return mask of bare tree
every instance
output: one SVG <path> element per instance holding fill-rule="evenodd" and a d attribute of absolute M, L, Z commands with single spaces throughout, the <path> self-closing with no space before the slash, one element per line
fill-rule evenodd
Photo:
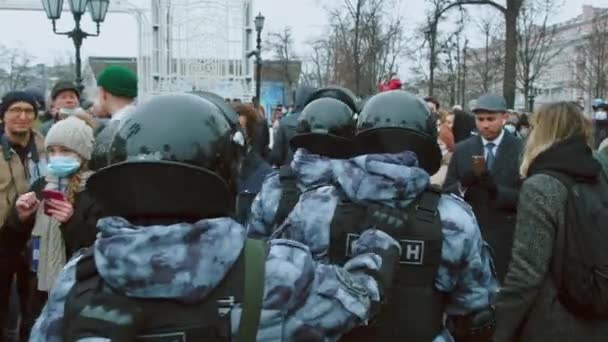
<path fill-rule="evenodd" d="M 486 93 L 491 91 L 492 86 L 499 81 L 501 72 L 502 72 L 504 63 L 504 46 L 500 37 L 504 35 L 503 31 L 504 27 L 503 23 L 497 22 L 495 17 L 491 16 L 486 16 L 477 22 L 477 27 L 482 35 L 484 44 L 481 48 L 472 50 L 467 56 L 470 57 L 469 69 L 475 86 L 472 90 L 476 94 Z"/>
<path fill-rule="evenodd" d="M 14 90 L 26 87 L 33 77 L 31 70 L 31 64 L 33 57 L 23 49 L 10 49 L 0 45 L 0 67 L 4 72 L 0 74 L 0 83 L 4 84 L 7 91 Z"/>
<path fill-rule="evenodd" d="M 503 94 L 507 101 L 507 105 L 512 107 L 515 99 L 516 83 L 517 43 L 517 20 L 524 0 L 505 0 L 505 6 L 493 0 L 428 0 L 439 5 L 430 17 L 428 28 L 430 40 L 434 39 L 432 34 L 436 34 L 439 23 L 443 18 L 443 15 L 451 9 L 457 7 L 461 7 L 467 5 L 488 5 L 498 10 L 504 15 L 505 21 L 505 54 L 504 65 L 503 88 Z M 430 84 L 429 93 L 433 89 Z"/>
<path fill-rule="evenodd" d="M 327 32 L 320 38 L 311 43 L 313 50 L 308 62 L 311 66 L 307 68 L 307 79 L 320 85 L 335 84 L 350 88 L 360 95 L 372 94 L 377 88 L 378 79 L 395 71 L 398 58 L 404 50 L 403 26 L 397 17 L 391 17 L 388 11 L 401 1 L 399 0 L 345 0 L 340 5 L 328 10 L 330 21 Z"/>
<path fill-rule="evenodd" d="M 530 98 L 532 90 L 538 79 L 547 68 L 551 66 L 552 60 L 564 49 L 555 44 L 557 33 L 555 26 L 548 25 L 548 20 L 559 6 L 557 5 L 555 0 L 536 0 L 526 2 L 521 11 L 518 22 L 518 42 L 517 79 L 525 99 Z M 528 108 L 531 112 L 534 108 Z M 528 105 L 531 107 L 532 103 Z"/>
<path fill-rule="evenodd" d="M 591 24 L 591 30 L 584 40 L 576 58 L 576 72 L 575 85 L 582 91 L 587 93 L 594 98 L 603 98 L 608 97 L 608 15 L 602 15 L 598 13 L 593 18 Z"/>
<path fill-rule="evenodd" d="M 307 61 L 303 75 L 303 80 L 306 84 L 317 87 L 324 87 L 336 82 L 334 80 L 334 67 L 333 69 L 335 51 L 334 47 L 330 39 L 326 38 L 327 39 L 317 39 L 308 43 L 312 48 L 312 52 Z"/>
<path fill-rule="evenodd" d="M 291 28 L 285 27 L 282 31 L 269 33 L 267 43 L 269 49 L 273 52 L 274 56 L 280 63 L 280 72 L 282 80 L 287 84 L 288 89 L 287 93 L 291 93 L 293 86 L 297 81 L 293 77 L 290 71 L 292 62 L 296 59 L 294 52 L 293 45 L 294 43 Z"/>

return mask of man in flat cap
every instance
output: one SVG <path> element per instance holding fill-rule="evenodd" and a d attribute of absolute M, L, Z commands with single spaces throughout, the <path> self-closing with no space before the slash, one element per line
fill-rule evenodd
<path fill-rule="evenodd" d="M 503 126 L 508 117 L 506 102 L 503 97 L 493 94 L 484 94 L 478 100 L 473 110 L 479 135 L 471 137 L 457 144 L 448 169 L 444 190 L 451 192 L 463 197 L 472 207 L 477 218 L 484 238 L 493 250 L 496 269 L 498 279 L 502 281 L 506 273 L 510 259 L 520 179 L 518 170 L 519 166 L 519 158 L 522 148 L 522 141 L 504 130 Z"/>

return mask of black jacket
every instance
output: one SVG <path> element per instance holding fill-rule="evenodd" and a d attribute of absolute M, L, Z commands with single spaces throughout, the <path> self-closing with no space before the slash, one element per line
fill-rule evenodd
<path fill-rule="evenodd" d="M 510 258 L 516 215 L 516 210 L 519 193 L 519 189 L 521 182 L 519 174 L 519 161 L 522 148 L 522 141 L 506 131 L 497 151 L 496 159 L 491 173 L 493 179 L 497 186 L 496 196 L 491 196 L 487 190 L 477 187 L 466 190 L 465 199 L 472 207 L 480 226 L 484 238 L 493 249 L 496 269 L 498 277 L 501 281 L 506 273 Z M 473 136 L 457 144 L 448 168 L 444 190 L 460 195 L 459 190 L 459 183 L 463 176 L 472 170 L 472 155 L 484 155 L 484 148 L 480 136 Z"/>
<path fill-rule="evenodd" d="M 60 227 L 66 247 L 66 255 L 68 259 L 76 252 L 81 249 L 90 246 L 94 243 L 97 232 L 96 224 L 101 215 L 101 211 L 86 190 L 78 194 L 74 206 L 74 213 L 71 219 Z M 0 254 L 11 254 L 23 252 L 30 237 L 35 223 L 35 215 L 27 222 L 20 222 L 15 208 L 12 208 L 3 227 L 0 230 Z M 37 199 L 42 199 L 42 192 L 46 185 L 46 180 L 43 177 L 33 184 L 30 190 L 36 193 Z"/>

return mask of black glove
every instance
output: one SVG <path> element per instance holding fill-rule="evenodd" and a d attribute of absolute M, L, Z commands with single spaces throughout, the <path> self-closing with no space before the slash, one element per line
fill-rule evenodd
<path fill-rule="evenodd" d="M 464 187 L 469 188 L 475 186 L 479 182 L 479 178 L 473 171 L 469 171 L 462 176 L 460 180 L 460 184 Z"/>
<path fill-rule="evenodd" d="M 70 341 L 75 341 L 89 337 L 100 337 L 109 338 L 112 342 L 134 341 L 139 331 L 143 324 L 143 318 L 142 310 L 132 301 L 125 297 L 109 294 L 99 294 L 92 296 L 88 302 L 76 317 L 65 322 L 65 340 Z"/>
<path fill-rule="evenodd" d="M 487 190 L 491 197 L 496 197 L 498 191 L 497 186 L 493 178 L 489 173 L 485 172 L 479 178 L 478 184 L 477 186 L 486 190 Z"/>

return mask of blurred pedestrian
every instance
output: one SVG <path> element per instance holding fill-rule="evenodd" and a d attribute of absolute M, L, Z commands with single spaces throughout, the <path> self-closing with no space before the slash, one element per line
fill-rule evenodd
<path fill-rule="evenodd" d="M 274 136 L 272 149 L 270 153 L 270 161 L 272 165 L 278 167 L 289 164 L 293 158 L 293 152 L 290 146 L 289 142 L 293 136 L 295 136 L 299 116 L 311 95 L 315 89 L 307 86 L 301 86 L 296 90 L 294 112 L 281 118 L 278 122 L 278 127 L 274 127 Z"/>
<path fill-rule="evenodd" d="M 503 126 L 507 111 L 505 99 L 501 96 L 490 94 L 484 94 L 479 99 L 476 106 L 473 110 L 479 135 L 471 137 L 457 144 L 448 168 L 444 189 L 464 198 L 473 208 L 481 229 L 483 237 L 490 245 L 494 251 L 494 260 L 498 277 L 502 281 L 507 269 L 511 253 L 511 245 L 514 227 L 520 177 L 518 172 L 520 151 L 522 146 L 521 140 L 504 131 Z"/>
<path fill-rule="evenodd" d="M 15 91 L 7 93 L 3 98 L 0 107 L 0 118 L 2 122 L 2 128 L 0 138 L 0 224 L 4 225 L 6 219 L 18 196 L 27 192 L 31 184 L 46 174 L 46 154 L 44 146 L 44 138 L 32 129 L 38 112 L 35 98 L 25 92 Z M 7 336 L 8 305 L 11 287 L 16 274 L 17 277 L 17 286 L 20 299 L 20 311 L 25 313 L 27 296 L 28 263 L 23 249 L 16 248 L 16 242 L 12 242 L 6 246 L 0 248 L 0 340 L 5 340 Z M 0 237 L 6 233 L 6 229 L 0 229 Z"/>
<path fill-rule="evenodd" d="M 13 250 L 18 253 L 26 248 L 25 243 L 31 238 L 31 249 L 28 257 L 31 273 L 30 289 L 26 312 L 22 314 L 23 327 L 22 338 L 27 335 L 46 302 L 48 294 L 61 270 L 68 259 L 80 249 L 88 247 L 94 242 L 97 231 L 96 224 L 101 215 L 94 202 L 85 190 L 86 182 L 91 174 L 87 167 L 87 163 L 91 156 L 94 140 L 92 127 L 77 117 L 70 117 L 53 125 L 46 136 L 45 145 L 49 157 L 48 174 L 44 177 L 38 179 L 30 188 L 30 192 L 19 196 L 11 213 L 7 219 L 0 236 L 0 248 L 4 250 Z"/>
<path fill-rule="evenodd" d="M 581 299 L 580 294 L 561 292 L 566 282 L 580 282 L 577 291 L 585 291 L 598 285 L 604 292 L 588 300 L 606 304 L 606 285 L 608 278 L 601 268 L 587 267 L 582 265 L 594 265 L 600 256 L 594 250 L 605 250 L 605 240 L 601 241 L 602 245 L 594 246 L 588 231 L 597 231 L 605 238 L 606 221 L 598 220 L 604 211 L 598 212 L 599 216 L 583 218 L 587 224 L 583 227 L 580 218 L 570 216 L 572 206 L 580 207 L 570 201 L 569 188 L 581 184 L 589 184 L 576 190 L 576 202 L 583 203 L 591 199 L 583 197 L 593 191 L 608 192 L 607 182 L 600 182 L 601 166 L 593 157 L 591 146 L 593 138 L 591 124 L 574 103 L 559 102 L 543 106 L 533 117 L 532 129 L 525 147 L 520 172 L 525 179 L 521 188 L 511 262 L 496 304 L 497 328 L 494 338 L 495 342 L 534 341 L 606 341 L 608 334 L 608 321 L 605 316 L 593 316 L 590 306 L 574 310 L 574 298 Z M 571 243 L 578 244 L 576 248 L 591 251 L 589 255 L 568 253 L 575 247 Z M 565 273 L 572 265 L 577 267 L 577 273 Z M 569 226 L 576 230 L 573 236 Z M 578 220 L 579 225 L 570 220 Z M 563 278 L 559 280 L 557 273 Z"/>
<path fill-rule="evenodd" d="M 99 107 L 100 112 L 109 114 L 110 120 L 106 123 L 105 127 L 100 128 L 97 134 L 92 158 L 90 162 L 90 167 L 93 171 L 108 165 L 107 155 L 108 148 L 120 123 L 135 107 L 135 100 L 138 94 L 138 80 L 136 74 L 128 68 L 120 66 L 109 66 L 101 72 L 97 79 L 98 89 L 96 103 Z"/>
<path fill-rule="evenodd" d="M 441 123 L 439 127 L 438 143 L 441 150 L 442 158 L 441 165 L 437 173 L 431 176 L 431 184 L 442 186 L 445 181 L 447 171 L 454 149 L 454 137 L 452 130 L 454 118 L 454 114 L 446 111 L 441 111 Z"/>
<path fill-rule="evenodd" d="M 267 146 L 260 142 L 260 137 L 263 133 L 259 123 L 263 121 L 252 106 L 240 104 L 235 109 L 238 115 L 241 127 L 245 133 L 246 147 L 245 155 L 243 160 L 239 177 L 239 187 L 237 197 L 237 222 L 245 223 L 249 215 L 252 202 L 260 190 L 264 181 L 269 174 L 273 172 L 272 168 L 264 159 L 261 153 L 263 150 L 267 150 Z"/>
<path fill-rule="evenodd" d="M 51 94 L 51 98 L 52 102 L 47 115 L 49 119 L 40 127 L 40 133 L 46 136 L 47 132 L 54 123 L 66 117 L 79 111 L 80 107 L 80 93 L 77 85 L 71 81 L 64 80 L 56 83 L 53 88 Z"/>

